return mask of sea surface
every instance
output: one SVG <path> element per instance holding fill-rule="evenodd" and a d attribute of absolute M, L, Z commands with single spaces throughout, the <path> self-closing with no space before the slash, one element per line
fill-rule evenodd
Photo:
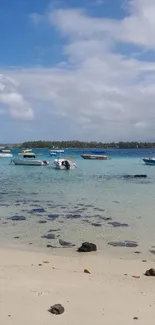
<path fill-rule="evenodd" d="M 78 168 L 74 170 L 56 170 L 54 167 L 54 158 L 49 156 L 49 150 L 37 149 L 33 152 L 42 155 L 38 158 L 50 160 L 50 166 L 36 167 L 32 166 L 16 166 L 11 163 L 11 158 L 0 158 L 0 244 L 3 246 L 26 248 L 46 251 L 51 250 L 55 252 L 59 252 L 63 250 L 67 255 L 69 251 L 75 251 L 80 244 L 85 241 L 90 241 L 97 244 L 99 251 L 112 253 L 116 254 L 121 251 L 123 255 L 132 252 L 139 251 L 146 254 L 152 254 L 155 249 L 155 166 L 148 166 L 143 163 L 142 158 L 149 156 L 155 156 L 155 150 L 145 149 L 146 150 L 136 149 L 113 149 L 105 150 L 105 153 L 112 159 L 105 161 L 85 160 L 79 155 L 87 150 L 66 150 L 64 155 L 74 156 Z M 127 177 L 136 174 L 146 174 L 148 178 L 142 179 L 136 179 L 132 177 Z M 64 241 L 72 243 L 76 247 L 70 247 L 62 246 L 59 241 L 60 239 Z M 14 149 L 13 154 L 17 156 L 18 151 Z M 121 242 L 118 247 L 112 244 Z M 54 248 L 47 248 L 47 245 L 52 245 Z M 25 220 L 11 220 L 20 218 Z M 48 238 L 51 234 L 53 238 Z"/>

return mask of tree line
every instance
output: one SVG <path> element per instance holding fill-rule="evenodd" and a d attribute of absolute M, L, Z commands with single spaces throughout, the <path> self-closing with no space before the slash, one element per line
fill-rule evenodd
<path fill-rule="evenodd" d="M 79 149 L 86 148 L 106 149 L 111 148 L 125 149 L 140 148 L 155 148 L 155 143 L 149 142 L 122 142 L 124 141 L 119 142 L 115 142 L 107 143 L 91 141 L 92 142 L 78 141 L 43 141 L 39 140 L 41 141 L 30 141 L 22 143 L 18 145 L 14 145 L 14 147 L 19 148 L 47 148 L 52 149 L 56 148 L 61 149 L 67 149 L 75 148 Z"/>

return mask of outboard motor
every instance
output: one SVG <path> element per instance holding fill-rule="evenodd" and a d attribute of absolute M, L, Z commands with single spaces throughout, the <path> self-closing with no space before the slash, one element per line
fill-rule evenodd
<path fill-rule="evenodd" d="M 70 165 L 68 161 L 66 161 L 68 160 L 64 161 L 64 165 L 68 171 L 70 169 Z"/>
<path fill-rule="evenodd" d="M 45 160 L 43 161 L 44 165 L 49 165 L 49 162 Z"/>

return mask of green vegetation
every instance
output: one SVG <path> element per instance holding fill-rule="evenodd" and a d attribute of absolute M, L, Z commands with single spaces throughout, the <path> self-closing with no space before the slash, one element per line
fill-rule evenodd
<path fill-rule="evenodd" d="M 84 148 L 105 148 L 103 149 L 110 148 L 118 148 L 122 149 L 122 148 L 126 149 L 133 148 L 155 148 L 155 143 L 147 142 L 122 142 L 114 143 L 116 142 L 108 143 L 97 142 L 91 141 L 93 142 L 72 141 L 28 141 L 30 142 L 25 142 L 21 144 L 17 145 L 16 145 L 13 147 L 20 148 L 67 148 L 79 148 L 77 149 Z"/>

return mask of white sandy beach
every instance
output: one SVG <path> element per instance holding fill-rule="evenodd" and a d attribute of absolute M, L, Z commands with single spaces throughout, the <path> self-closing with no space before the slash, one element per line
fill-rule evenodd
<path fill-rule="evenodd" d="M 139 258 L 134 260 L 117 259 L 105 257 L 96 253 L 81 254 L 77 253 L 77 257 L 71 257 L 53 256 L 48 254 L 22 251 L 11 249 L 0 249 L 0 324 L 5 325 L 26 325 L 30 324 L 45 325 L 57 324 L 62 325 L 77 325 L 81 324 L 96 325 L 104 324 L 109 325 L 128 325 L 137 322 L 142 325 L 151 324 L 155 323 L 155 278 L 151 277 L 146 277 L 142 274 L 149 268 L 154 267 L 154 261 L 143 262 Z M 60 303 L 65 307 L 65 312 L 61 315 L 52 315 L 47 311 L 49 307 L 56 303 Z M 84 274 L 85 267 L 92 273 L 90 274 Z M 141 278 L 133 278 L 132 275 L 139 276 Z M 138 317 L 138 320 L 134 320 L 133 317 Z M 47 260 L 50 263 L 42 263 Z M 43 266 L 39 266 L 40 262 Z"/>

